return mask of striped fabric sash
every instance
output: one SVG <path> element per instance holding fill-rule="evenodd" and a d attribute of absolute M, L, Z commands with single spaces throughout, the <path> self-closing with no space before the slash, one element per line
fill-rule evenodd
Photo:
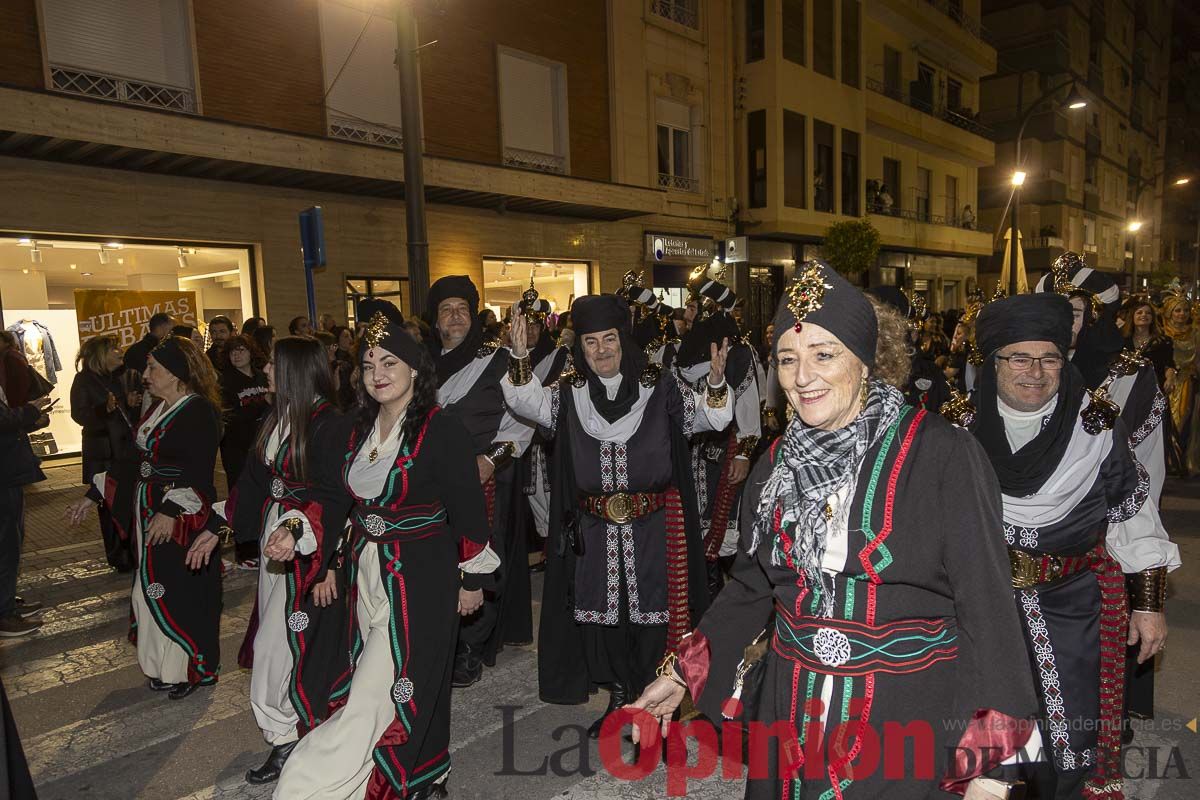
<path fill-rule="evenodd" d="M 957 658 L 956 626 L 951 618 L 907 619 L 874 625 L 843 619 L 807 617 L 798 618 L 778 605 L 772 648 L 777 654 L 812 672 L 841 676 L 862 676 L 874 673 L 906 674 L 924 670 L 936 663 Z"/>
<path fill-rule="evenodd" d="M 391 542 L 396 540 L 425 538 L 442 530 L 447 517 L 445 508 L 439 503 L 429 504 L 413 504 L 395 508 L 384 506 L 362 504 L 357 507 L 352 516 L 353 527 L 369 540 L 379 543 Z"/>

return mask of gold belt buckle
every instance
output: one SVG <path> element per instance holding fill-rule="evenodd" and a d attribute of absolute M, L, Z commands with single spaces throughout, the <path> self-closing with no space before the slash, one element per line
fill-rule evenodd
<path fill-rule="evenodd" d="M 612 523 L 623 525 L 628 523 L 632 520 L 633 504 L 631 496 L 624 492 L 618 492 L 608 496 L 605 501 L 604 514 Z"/>
<path fill-rule="evenodd" d="M 1037 585 L 1040 581 L 1039 559 L 1023 551 L 1010 548 L 1008 550 L 1012 575 L 1012 586 L 1017 589 L 1027 589 Z"/>

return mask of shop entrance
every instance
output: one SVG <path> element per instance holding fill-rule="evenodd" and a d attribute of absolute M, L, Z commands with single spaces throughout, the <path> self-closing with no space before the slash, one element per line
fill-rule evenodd
<path fill-rule="evenodd" d="M 219 314 L 230 317 L 236 327 L 256 313 L 254 263 L 250 247 L 241 245 L 80 237 L 69 238 L 18 232 L 0 234 L 0 326 L 14 333 L 28 364 L 55 387 L 49 397 L 58 401 L 50 414 L 51 426 L 30 436 L 39 457 L 79 454 L 81 442 L 80 427 L 71 419 L 70 394 L 80 343 L 97 334 L 113 334 L 124 349 L 144 336 L 150 315 L 161 311 L 171 314 L 179 324 L 195 327 L 208 339 L 206 321 Z"/>
<path fill-rule="evenodd" d="M 495 313 L 498 320 L 502 320 L 507 316 L 512 305 L 521 299 L 522 293 L 529 288 L 531 277 L 541 299 L 550 302 L 552 316 L 566 312 L 575 298 L 591 293 L 589 262 L 582 261 L 547 260 L 530 258 L 483 257 L 484 283 L 482 305 Z"/>

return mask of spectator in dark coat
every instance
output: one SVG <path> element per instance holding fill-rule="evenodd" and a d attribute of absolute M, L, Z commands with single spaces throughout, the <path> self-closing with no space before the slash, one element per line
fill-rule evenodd
<path fill-rule="evenodd" d="M 71 418 L 82 427 L 82 484 L 91 487 L 95 475 L 109 471 L 117 461 L 131 457 L 133 452 L 133 427 L 137 424 L 141 403 L 141 392 L 127 392 L 123 379 L 123 354 L 114 335 L 100 335 L 85 341 L 76 358 L 76 374 L 70 390 Z M 133 541 L 116 525 L 107 506 L 102 504 L 97 507 L 107 563 L 119 572 L 130 572 L 135 566 Z"/>
<path fill-rule="evenodd" d="M 169 334 L 173 326 L 173 320 L 167 313 L 156 313 L 150 318 L 146 335 L 139 341 L 130 346 L 124 353 L 124 364 L 127 369 L 138 375 L 143 374 L 146 368 L 148 354 L 163 338 Z"/>
<path fill-rule="evenodd" d="M 209 321 L 208 332 L 212 342 L 206 353 L 215 370 L 219 373 L 220 369 L 220 358 L 226 342 L 234 332 L 233 322 L 226 315 L 216 315 Z"/>
<path fill-rule="evenodd" d="M 28 365 L 22 354 L 15 334 L 10 331 L 0 331 L 0 386 L 10 400 L 14 407 L 24 405 L 28 400 L 30 382 Z"/>
<path fill-rule="evenodd" d="M 16 595 L 17 576 L 24 535 L 24 486 L 46 479 L 30 445 L 28 433 L 50 425 L 46 410 L 50 404 L 47 398 L 14 407 L 9 406 L 5 397 L 0 397 L 0 637 L 14 637 L 27 635 L 39 629 L 42 623 L 35 615 L 42 606 L 24 600 Z"/>

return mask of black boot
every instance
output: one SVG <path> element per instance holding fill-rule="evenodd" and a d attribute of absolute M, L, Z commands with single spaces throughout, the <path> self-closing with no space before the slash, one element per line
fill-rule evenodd
<path fill-rule="evenodd" d="M 156 678 L 149 678 L 149 688 L 153 691 L 171 691 L 177 688 L 175 684 L 162 681 Z"/>
<path fill-rule="evenodd" d="M 168 694 L 169 699 L 174 700 L 180 700 L 189 696 L 200 688 L 202 684 L 198 682 L 183 682 L 174 685 L 172 689 Z"/>
<path fill-rule="evenodd" d="M 590 739 L 598 739 L 604 722 L 610 714 L 622 706 L 627 704 L 631 701 L 625 685 L 616 683 L 611 686 L 609 703 L 604 713 L 588 727 L 587 733 Z"/>
<path fill-rule="evenodd" d="M 263 765 L 255 769 L 248 770 L 245 776 L 247 783 L 258 785 L 270 783 L 278 780 L 286 761 L 297 744 L 297 740 L 286 744 L 274 746 Z"/>
<path fill-rule="evenodd" d="M 452 678 L 452 688 L 466 688 L 481 680 L 483 670 L 482 658 L 473 649 L 471 645 L 460 641 L 456 655 Z"/>
<path fill-rule="evenodd" d="M 442 800 L 448 796 L 448 791 L 446 787 L 447 779 L 439 782 L 425 785 L 412 792 L 408 796 L 409 800 Z"/>

